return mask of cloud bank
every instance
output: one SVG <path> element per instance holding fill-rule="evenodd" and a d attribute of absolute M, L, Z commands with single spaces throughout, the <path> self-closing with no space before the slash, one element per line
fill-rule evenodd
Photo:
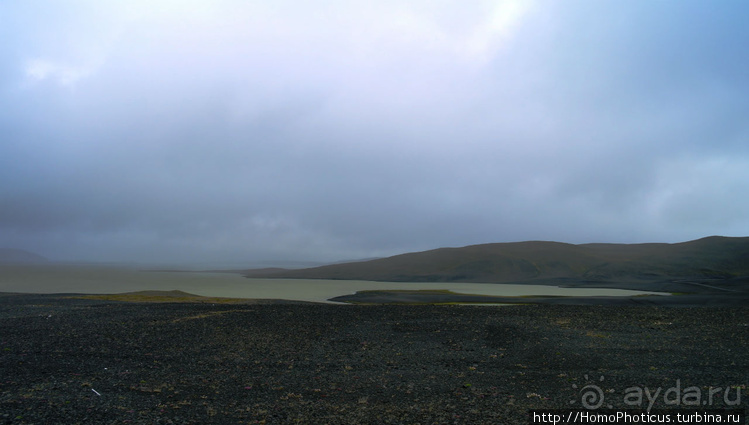
<path fill-rule="evenodd" d="M 569 1 L 395 2 L 199 1 L 59 2 L 10 0 L 0 4 L 0 182 L 0 245 L 31 250 L 54 259 L 110 261 L 254 261 L 299 259 L 323 261 L 386 255 L 445 246 L 538 239 L 571 242 L 678 242 L 709 235 L 746 236 L 749 232 L 749 58 L 740 52 L 749 42 L 749 30 L 742 20 L 749 8 L 742 2 Z"/>

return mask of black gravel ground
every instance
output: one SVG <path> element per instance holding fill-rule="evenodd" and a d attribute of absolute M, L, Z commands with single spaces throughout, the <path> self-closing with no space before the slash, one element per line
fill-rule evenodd
<path fill-rule="evenodd" d="M 666 408 L 665 391 L 678 385 L 678 394 L 695 385 L 700 391 L 702 404 L 747 408 L 749 401 L 749 307 L 668 308 L 648 306 L 590 306 L 534 305 L 500 307 L 478 306 L 384 305 L 380 306 L 273 304 L 254 305 L 131 303 L 70 299 L 52 295 L 0 295 L 0 423 L 19 424 L 256 424 L 526 424 L 528 408 L 580 408 L 585 385 L 601 387 L 604 407 L 648 407 L 647 397 L 641 406 L 624 403 L 633 388 L 663 389 L 653 407 Z M 710 388 L 722 388 L 708 400 Z"/>

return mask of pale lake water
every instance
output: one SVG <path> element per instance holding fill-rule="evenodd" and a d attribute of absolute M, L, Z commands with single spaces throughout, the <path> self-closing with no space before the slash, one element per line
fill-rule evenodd
<path fill-rule="evenodd" d="M 318 302 L 326 302 L 333 297 L 350 294 L 365 290 L 448 290 L 463 294 L 506 296 L 549 295 L 564 296 L 604 296 L 667 295 L 653 292 L 611 289 L 569 288 L 541 285 L 484 284 L 478 283 L 436 283 L 380 282 L 349 280 L 270 279 L 245 278 L 239 274 L 228 273 L 140 271 L 136 268 L 113 266 L 33 265 L 0 265 L 0 292 L 37 293 L 66 293 L 107 294 L 154 290 L 165 291 L 178 290 L 202 296 L 265 299 L 279 299 Z"/>

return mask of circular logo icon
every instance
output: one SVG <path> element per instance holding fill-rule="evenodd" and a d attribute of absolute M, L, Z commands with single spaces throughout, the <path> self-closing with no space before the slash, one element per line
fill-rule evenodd
<path fill-rule="evenodd" d="M 580 401 L 583 407 L 587 409 L 599 409 L 603 404 L 605 399 L 604 392 L 597 384 L 588 384 L 579 390 L 580 396 Z M 571 388 L 578 389 L 577 384 L 573 384 Z M 586 381 L 590 381 L 588 375 L 584 375 Z M 569 404 L 575 404 L 578 400 L 572 400 Z M 600 383 L 604 380 L 604 376 L 600 376 Z"/>
<path fill-rule="evenodd" d="M 581 405 L 587 409 L 598 409 L 603 403 L 604 399 L 604 395 L 602 389 L 596 385 L 592 384 L 586 386 L 581 389 Z"/>

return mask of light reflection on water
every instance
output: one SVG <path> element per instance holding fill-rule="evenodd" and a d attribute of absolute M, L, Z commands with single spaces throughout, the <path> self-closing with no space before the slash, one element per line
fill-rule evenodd
<path fill-rule="evenodd" d="M 140 271 L 135 268 L 108 266 L 33 265 L 2 265 L 0 269 L 0 292 L 109 294 L 150 290 L 170 291 L 179 290 L 197 295 L 219 297 L 296 300 L 300 301 L 325 302 L 330 298 L 366 290 L 448 290 L 463 294 L 506 296 L 551 295 L 562 296 L 629 296 L 655 293 L 651 292 L 611 289 L 579 288 L 567 288 L 539 285 L 486 284 L 476 283 L 425 283 L 336 280 L 280 279 L 249 279 L 238 274 L 228 273 Z"/>

